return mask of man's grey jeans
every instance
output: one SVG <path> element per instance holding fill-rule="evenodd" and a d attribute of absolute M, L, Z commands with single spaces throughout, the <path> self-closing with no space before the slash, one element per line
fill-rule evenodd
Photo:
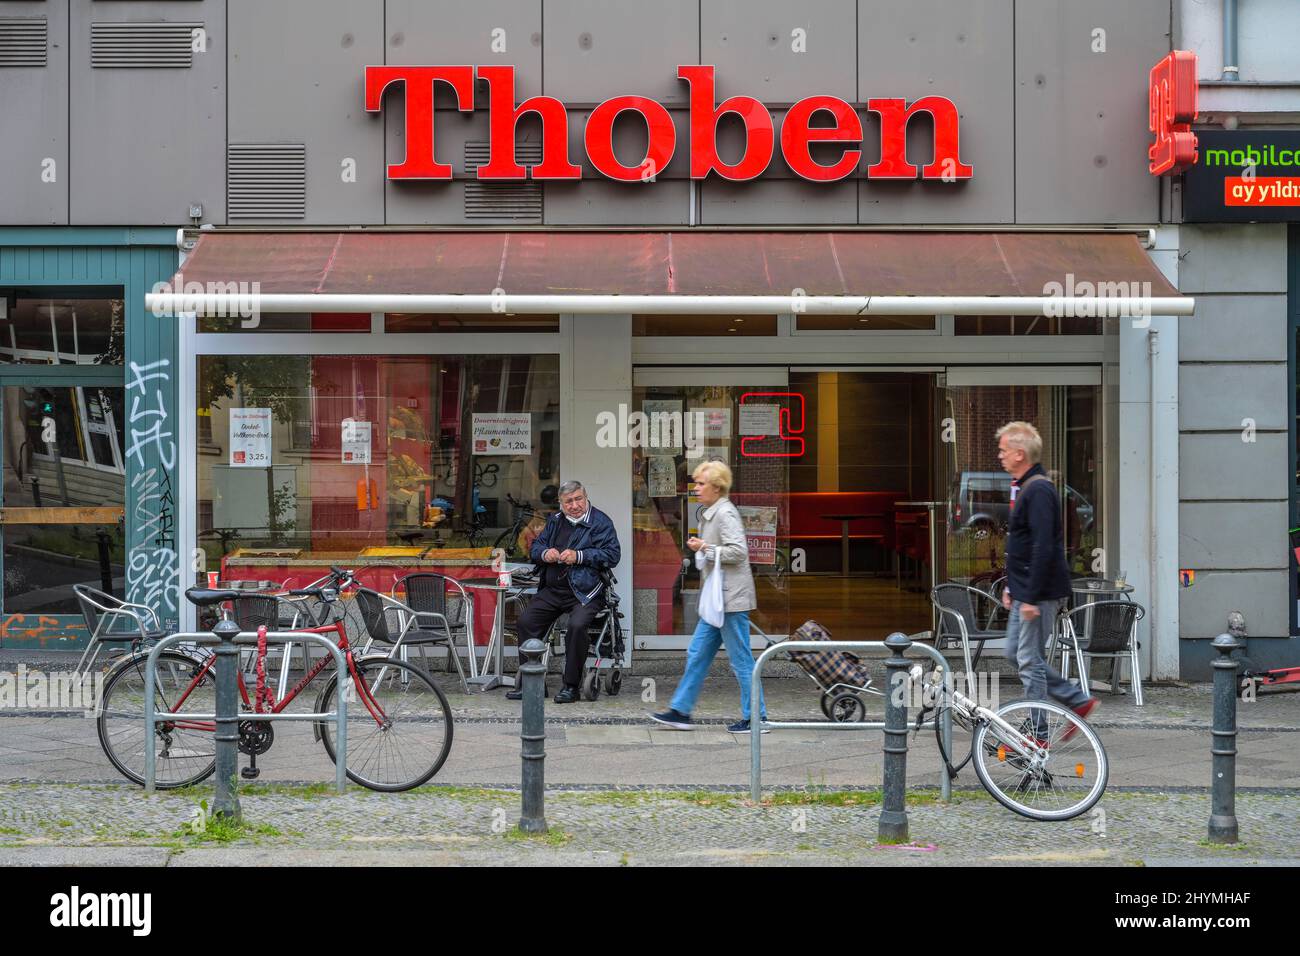
<path fill-rule="evenodd" d="M 1070 708 L 1076 708 L 1089 699 L 1082 688 L 1066 680 L 1046 663 L 1045 654 L 1046 643 L 1050 636 L 1062 599 L 1054 599 L 1038 603 L 1039 615 L 1027 621 L 1021 617 L 1022 602 L 1013 600 L 1007 628 L 1006 658 L 1016 662 L 1027 699 L 1043 700 L 1049 697 Z"/>

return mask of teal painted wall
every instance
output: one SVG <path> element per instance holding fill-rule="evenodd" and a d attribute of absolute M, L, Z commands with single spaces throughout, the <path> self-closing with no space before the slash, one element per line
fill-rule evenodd
<path fill-rule="evenodd" d="M 170 628 L 177 624 L 181 565 L 176 534 L 178 440 L 177 339 L 176 319 L 155 317 L 144 309 L 144 296 L 158 282 L 171 279 L 180 263 L 173 229 L 0 229 L 0 288 L 84 285 L 121 286 L 125 301 L 124 422 L 126 479 L 127 600 L 150 605 Z M 7 647 L 73 648 L 83 646 L 87 635 L 79 615 L 42 616 L 6 614 L 0 620 L 0 645 Z M 33 367 L 0 366 L 0 386 L 31 379 Z"/>

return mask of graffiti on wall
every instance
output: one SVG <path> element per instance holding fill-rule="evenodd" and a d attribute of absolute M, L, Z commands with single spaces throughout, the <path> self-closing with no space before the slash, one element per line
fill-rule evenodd
<path fill-rule="evenodd" d="M 178 624 L 179 564 L 176 537 L 176 521 L 172 477 L 176 462 L 177 447 L 169 406 L 171 372 L 168 358 L 145 364 L 129 362 L 126 391 L 129 402 L 128 427 L 130 435 L 126 456 L 136 468 L 131 483 L 133 504 L 127 573 L 127 600 L 154 607 L 168 628 Z"/>

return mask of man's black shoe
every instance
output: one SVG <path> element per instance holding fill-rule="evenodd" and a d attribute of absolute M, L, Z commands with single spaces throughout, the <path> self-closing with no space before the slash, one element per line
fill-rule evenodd
<path fill-rule="evenodd" d="M 523 700 L 523 694 L 522 683 L 520 682 L 505 695 L 506 699 L 511 700 Z M 545 697 L 548 692 L 545 683 L 543 686 L 543 696 Z"/>
<path fill-rule="evenodd" d="M 577 687 L 564 686 L 557 694 L 554 699 L 554 703 L 563 704 L 578 702 L 581 698 L 580 689 Z"/>

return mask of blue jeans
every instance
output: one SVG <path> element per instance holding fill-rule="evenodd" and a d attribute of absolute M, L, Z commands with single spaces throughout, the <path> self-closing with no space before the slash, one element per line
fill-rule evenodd
<path fill-rule="evenodd" d="M 1076 708 L 1089 699 L 1083 689 L 1068 681 L 1045 662 L 1045 647 L 1062 600 L 1055 599 L 1038 603 L 1039 615 L 1030 621 L 1021 618 L 1022 602 L 1013 601 L 1007 627 L 1006 658 L 1016 662 L 1027 699 L 1040 700 L 1051 698 L 1070 708 Z"/>
<path fill-rule="evenodd" d="M 725 612 L 723 628 L 717 628 L 700 619 L 688 650 L 685 672 L 674 693 L 670 707 L 679 713 L 688 715 L 692 712 L 711 664 L 721 646 L 725 644 L 733 672 L 740 687 L 742 720 L 749 720 L 751 711 L 751 681 L 754 661 L 750 646 L 750 632 L 749 611 Z M 759 707 L 762 718 L 766 719 L 765 707 L 760 695 Z"/>

